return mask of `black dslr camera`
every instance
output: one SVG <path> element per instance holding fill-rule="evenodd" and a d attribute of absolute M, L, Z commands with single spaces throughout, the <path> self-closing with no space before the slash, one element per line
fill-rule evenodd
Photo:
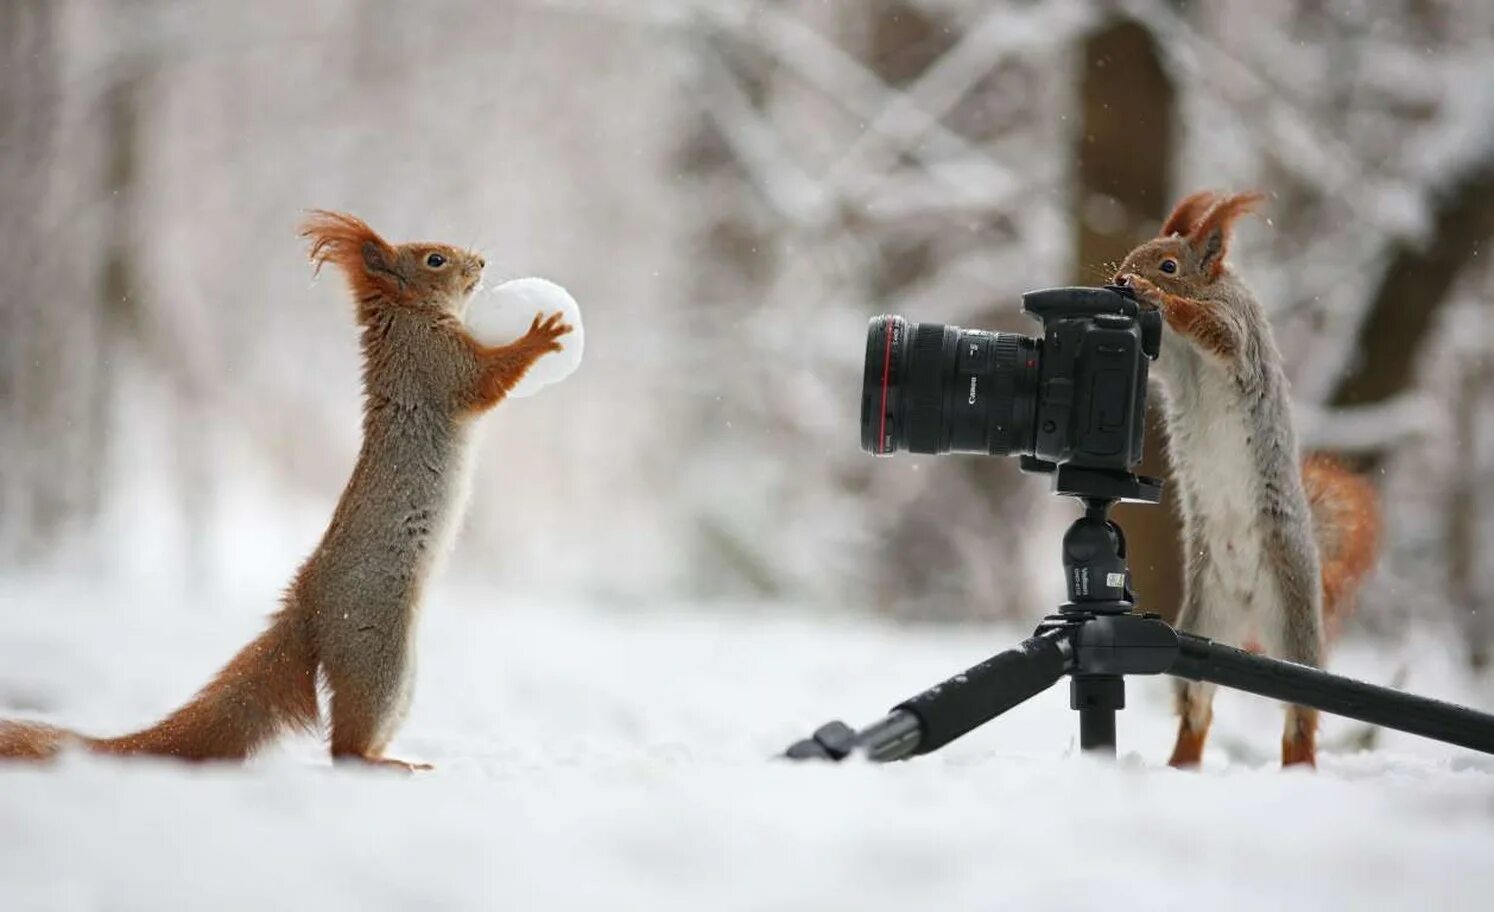
<path fill-rule="evenodd" d="M 973 330 L 933 323 L 911 323 L 898 316 L 873 317 L 868 328 L 861 417 L 861 446 L 870 453 L 887 456 L 899 450 L 936 454 L 955 452 L 1021 456 L 1024 470 L 1050 472 L 1060 465 L 1107 474 L 1129 474 L 1141 460 L 1149 362 L 1158 358 L 1163 319 L 1155 309 L 1139 307 L 1127 288 L 1109 286 L 1060 288 L 1029 292 L 1022 297 L 1023 310 L 1043 323 L 1043 336 Z"/>

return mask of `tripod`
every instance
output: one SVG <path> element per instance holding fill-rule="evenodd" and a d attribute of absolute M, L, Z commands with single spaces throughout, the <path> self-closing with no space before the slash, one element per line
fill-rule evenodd
<path fill-rule="evenodd" d="M 787 758 L 841 760 L 855 752 L 875 761 L 891 761 L 934 751 L 1052 686 L 1063 676 L 1070 676 L 1071 707 L 1079 712 L 1081 750 L 1115 754 L 1116 712 L 1124 707 L 1124 676 L 1165 674 L 1215 684 L 1494 754 L 1494 715 L 1327 673 L 1311 667 L 1259 656 L 1174 629 L 1157 615 L 1135 612 L 1123 532 L 1107 513 L 1116 501 L 1158 503 L 1161 483 L 1127 473 L 1024 461 L 1025 470 L 1053 472 L 1055 492 L 1079 498 L 1086 510 L 1062 538 L 1069 601 L 1042 621 L 1034 636 L 895 706 L 885 718 L 857 732 L 836 720 L 786 749 Z"/>

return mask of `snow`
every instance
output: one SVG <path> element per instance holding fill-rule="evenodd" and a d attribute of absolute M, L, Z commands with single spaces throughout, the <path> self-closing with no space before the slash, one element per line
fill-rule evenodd
<path fill-rule="evenodd" d="M 510 397 L 521 398 L 532 395 L 544 387 L 564 380 L 580 366 L 584 348 L 584 333 L 579 306 L 567 290 L 554 282 L 539 277 L 525 277 L 504 282 L 493 288 L 490 294 L 471 303 L 465 323 L 475 339 L 487 345 L 502 345 L 519 339 L 526 333 L 537 315 L 548 316 L 558 311 L 572 330 L 557 340 L 561 347 L 561 351 L 548 354 L 535 363 L 510 393 Z"/>
<path fill-rule="evenodd" d="M 1121 757 L 1113 765 L 1076 754 L 1074 720 L 1063 684 L 936 754 L 900 764 L 796 765 L 768 758 L 830 717 L 865 725 L 892 704 L 1020 639 L 1025 631 L 993 627 L 929 628 L 788 613 L 784 606 L 614 608 L 551 605 L 490 589 L 449 586 L 435 593 L 424 617 L 417 703 L 390 754 L 437 765 L 426 775 L 330 768 L 314 739 L 295 740 L 238 770 L 71 756 L 55 766 L 0 768 L 0 910 L 320 908 L 927 909 L 1276 908 L 1424 909 L 1486 907 L 1494 882 L 1494 762 L 1478 754 L 1389 734 L 1378 753 L 1326 752 L 1317 774 L 1276 769 L 1279 709 L 1253 697 L 1225 695 L 1204 773 L 1177 773 L 1162 765 L 1172 730 L 1164 681 L 1133 679 L 1120 727 Z M 0 580 L 0 711 L 111 732 L 144 722 L 182 699 L 255 630 L 270 589 L 209 598 L 100 583 Z M 1490 706 L 1488 684 L 1464 679 L 1431 639 L 1399 657 L 1346 648 L 1336 667 L 1382 682 L 1409 665 L 1415 690 Z M 1340 742 L 1355 726 L 1331 721 L 1325 739 Z"/>

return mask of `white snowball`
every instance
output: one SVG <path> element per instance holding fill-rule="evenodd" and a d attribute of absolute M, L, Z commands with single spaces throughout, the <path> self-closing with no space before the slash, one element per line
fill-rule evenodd
<path fill-rule="evenodd" d="M 533 394 L 545 386 L 565 379 L 579 367 L 584 349 L 584 333 L 578 304 L 564 288 L 543 278 L 527 277 L 504 282 L 470 303 L 466 319 L 467 328 L 474 338 L 486 345 L 501 345 L 517 340 L 527 332 L 536 314 L 548 315 L 560 310 L 573 331 L 557 339 L 563 351 L 544 354 L 510 393 L 510 397 L 525 397 Z"/>

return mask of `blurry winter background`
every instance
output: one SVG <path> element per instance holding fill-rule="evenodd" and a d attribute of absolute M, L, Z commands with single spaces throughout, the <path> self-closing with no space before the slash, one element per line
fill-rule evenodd
<path fill-rule="evenodd" d="M 539 273 L 569 287 L 588 319 L 587 361 L 573 378 L 488 418 L 470 520 L 431 612 L 420 695 L 402 747 L 460 773 L 474 756 L 539 817 L 549 812 L 512 780 L 604 756 L 657 781 L 711 741 L 739 777 L 689 767 L 681 792 L 632 805 L 587 771 L 577 788 L 610 814 L 672 818 L 671 845 L 698 839 L 716 820 L 691 806 L 759 785 L 782 801 L 719 811 L 747 828 L 749 845 L 834 851 L 841 824 L 788 818 L 832 782 L 753 772 L 755 759 L 828 713 L 865 717 L 1026 629 L 1060 597 L 1057 537 L 1073 511 L 1005 459 L 870 459 L 856 448 L 864 321 L 879 312 L 994 329 L 1031 331 L 1015 302 L 1030 287 L 1100 281 L 1185 192 L 1204 187 L 1267 190 L 1263 217 L 1245 222 L 1233 258 L 1270 310 L 1295 383 L 1304 440 L 1374 473 L 1390 519 L 1382 565 L 1364 592 L 1338 667 L 1493 708 L 1494 548 L 1494 4 L 1459 0 L 1217 0 L 1010 0 L 562 0 L 547 2 L 0 0 L 0 712 L 112 729 L 144 722 L 184 696 L 247 637 L 320 532 L 358 448 L 356 335 L 339 281 L 312 278 L 294 227 L 308 206 L 351 210 L 394 240 L 445 240 L 485 251 L 490 281 Z M 1407 741 L 1377 767 L 1329 757 L 1327 767 L 1376 784 L 1335 797 L 1268 773 L 1278 716 L 1262 703 L 1248 749 L 1222 737 L 1211 763 L 1264 770 L 1249 789 L 1184 787 L 1216 822 L 1278 801 L 1322 815 L 1355 806 L 1343 829 L 1366 846 L 1336 883 L 1390 903 L 1400 894 L 1351 871 L 1416 854 L 1469 861 L 1441 889 L 1490 889 L 1490 876 L 1456 826 L 1404 847 L 1416 819 L 1468 815 L 1488 857 L 1494 778 Z M 1035 789 L 1112 789 L 1111 803 L 1070 807 L 1125 831 L 1123 788 L 1086 765 L 1038 774 L 1072 745 L 1061 693 L 1029 740 L 973 735 L 956 773 L 851 778 L 836 813 L 860 827 L 859 802 L 892 801 L 925 828 L 999 826 L 1009 775 Z M 30 847 L 13 857 L 42 907 L 89 908 L 87 885 L 48 892 L 88 818 L 55 817 L 46 795 L 121 794 L 136 834 L 162 823 L 130 810 L 181 800 L 158 775 L 135 793 L 86 763 L 62 778 L 0 777 L 0 837 Z M 1178 595 L 1176 525 L 1167 508 L 1123 512 L 1144 605 L 1170 615 Z M 1180 802 L 1155 766 L 1168 746 L 1165 688 L 1135 684 L 1129 748 L 1155 801 Z M 695 863 L 646 844 L 628 870 L 672 871 Z M 1219 858 L 1247 857 L 1283 831 L 1264 821 Z M 1191 817 L 1177 809 L 1159 843 L 1189 845 Z M 1309 871 L 1256 887 L 1300 899 Z M 964 820 L 962 793 L 983 794 L 993 819 Z M 903 846 L 856 843 L 877 871 Z M 978 773 L 1019 748 L 1039 761 Z M 1425 887 L 1405 870 L 1380 868 L 1395 888 Z M 254 796 L 242 789 L 215 796 L 228 813 Z M 981 870 L 1010 891 L 1012 871 Z"/>

